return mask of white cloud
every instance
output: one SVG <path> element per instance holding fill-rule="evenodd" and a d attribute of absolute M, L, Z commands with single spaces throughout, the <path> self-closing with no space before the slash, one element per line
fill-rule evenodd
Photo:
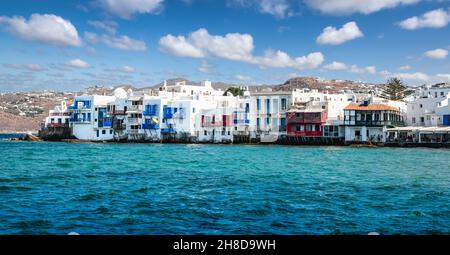
<path fill-rule="evenodd" d="M 353 65 L 349 67 L 349 72 L 360 74 L 375 74 L 376 72 L 376 68 L 375 66 L 359 67 L 357 65 Z"/>
<path fill-rule="evenodd" d="M 292 15 L 292 12 L 289 10 L 290 8 L 286 0 L 261 0 L 259 4 L 259 8 L 261 13 L 264 13 L 272 15 L 278 18 L 284 18 Z"/>
<path fill-rule="evenodd" d="M 400 22 L 399 25 L 402 29 L 413 30 L 421 28 L 439 28 L 447 26 L 450 21 L 450 9 L 447 11 L 441 8 L 426 13 L 420 16 L 421 17 L 415 16 L 407 19 Z"/>
<path fill-rule="evenodd" d="M 148 13 L 153 14 L 157 14 L 161 11 L 162 7 L 163 0 L 97 0 L 97 3 L 104 9 L 108 12 L 121 18 L 125 19 L 129 19 L 135 14 L 144 14 Z"/>
<path fill-rule="evenodd" d="M 88 24 L 93 27 L 103 30 L 111 34 L 116 34 L 116 32 L 118 25 L 116 22 L 112 21 L 88 21 Z"/>
<path fill-rule="evenodd" d="M 420 81 L 425 82 L 430 80 L 430 78 L 427 74 L 420 72 L 417 72 L 413 73 L 395 73 L 389 76 L 394 77 L 396 77 L 403 80 L 416 81 Z"/>
<path fill-rule="evenodd" d="M 445 59 L 448 55 L 448 50 L 442 49 L 439 48 L 439 49 L 430 50 L 424 53 L 427 57 L 435 59 Z"/>
<path fill-rule="evenodd" d="M 183 36 L 178 36 L 176 37 L 169 34 L 161 38 L 160 38 L 159 42 L 160 50 L 167 53 L 180 57 L 202 58 L 206 56 L 205 55 L 202 50 L 193 45 Z"/>
<path fill-rule="evenodd" d="M 368 14 L 379 11 L 383 9 L 393 8 L 400 5 L 404 5 L 416 3 L 422 0 L 305 0 L 305 3 L 310 7 L 314 9 L 318 10 L 323 13 L 335 15 L 347 15 L 357 13 Z"/>
<path fill-rule="evenodd" d="M 227 3 L 228 6 L 234 6 L 246 8 L 255 8 L 261 13 L 272 15 L 278 18 L 285 18 L 293 15 L 293 11 L 292 11 L 288 1 L 286 0 L 228 0 Z"/>
<path fill-rule="evenodd" d="M 411 66 L 407 65 L 403 65 L 405 66 L 400 66 L 399 69 L 403 71 L 410 70 L 411 68 Z"/>
<path fill-rule="evenodd" d="M 99 35 L 89 32 L 85 32 L 85 39 L 89 42 L 93 44 L 100 43 L 102 43 L 112 48 L 115 48 L 123 50 L 136 51 L 144 51 L 147 49 L 145 41 L 133 39 L 127 36 L 121 35 L 123 36 L 113 36 L 105 34 Z"/>
<path fill-rule="evenodd" d="M 31 71 L 41 71 L 46 70 L 46 68 L 38 64 L 3 64 L 3 66 L 10 68 L 22 70 Z"/>
<path fill-rule="evenodd" d="M 66 65 L 71 67 L 78 68 L 87 68 L 91 66 L 86 62 L 80 59 L 74 59 L 72 60 L 71 60 L 67 62 L 66 61 Z"/>
<path fill-rule="evenodd" d="M 312 69 L 316 68 L 322 64 L 324 60 L 324 57 L 322 53 L 318 52 L 311 53 L 306 56 L 292 58 L 286 53 L 280 50 L 276 51 L 270 50 L 265 50 L 263 57 L 255 57 L 252 62 L 262 67 L 288 68 L 294 68 L 299 70 L 308 69 Z"/>
<path fill-rule="evenodd" d="M 335 61 L 329 64 L 324 66 L 325 69 L 328 70 L 334 70 L 332 71 L 341 70 L 346 70 L 348 68 L 346 64 L 341 62 L 337 62 Z"/>
<path fill-rule="evenodd" d="M 168 35 L 161 38 L 159 42 L 160 48 L 162 51 L 181 57 L 203 58 L 208 55 L 214 56 L 230 60 L 245 61 L 250 61 L 252 57 L 251 53 L 253 50 L 253 39 L 251 35 L 246 34 L 230 33 L 223 36 L 218 36 L 210 35 L 207 30 L 202 28 L 192 33 L 188 37 L 182 36 L 176 36 Z"/>
<path fill-rule="evenodd" d="M 7 31 L 16 36 L 25 40 L 36 41 L 47 44 L 59 46 L 82 46 L 82 41 L 78 35 L 77 30 L 70 21 L 66 20 L 61 17 L 51 14 L 32 14 L 28 21 L 23 17 L 19 16 L 10 17 L 4 16 L 0 16 L 0 25 L 4 24 Z"/>
<path fill-rule="evenodd" d="M 442 81 L 446 82 L 450 82 L 450 74 L 437 74 L 437 76 L 436 74 L 437 78 L 441 80 Z"/>
<path fill-rule="evenodd" d="M 207 30 L 202 28 L 186 36 L 179 36 L 167 35 L 161 38 L 159 42 L 159 47 L 161 51 L 180 57 L 203 58 L 211 56 L 229 60 L 238 61 L 254 64 L 264 67 L 277 67 L 281 68 L 288 67 L 299 69 L 315 68 L 321 64 L 324 60 L 323 54 L 319 52 L 312 53 L 306 56 L 291 58 L 287 53 L 280 51 L 266 50 L 263 56 L 253 56 L 252 52 L 254 48 L 253 38 L 250 34 L 229 33 L 224 36 L 216 35 L 210 35 Z"/>
<path fill-rule="evenodd" d="M 248 81 L 252 79 L 250 76 L 242 75 L 239 74 L 235 76 L 235 80 L 236 79 L 240 81 Z"/>
<path fill-rule="evenodd" d="M 320 44 L 325 44 L 338 45 L 343 43 L 347 41 L 353 40 L 357 38 L 363 37 L 363 33 L 360 30 L 356 23 L 357 22 L 349 22 L 342 26 L 344 27 L 337 29 L 335 27 L 329 26 L 325 28 L 321 34 L 317 37 L 316 42 Z"/>

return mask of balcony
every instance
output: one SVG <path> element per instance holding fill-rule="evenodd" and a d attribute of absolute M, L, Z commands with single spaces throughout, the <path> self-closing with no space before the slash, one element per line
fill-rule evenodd
<path fill-rule="evenodd" d="M 214 122 L 206 122 L 202 123 L 202 127 L 223 127 L 224 125 L 225 124 L 221 121 L 218 121 Z"/>
<path fill-rule="evenodd" d="M 128 132 L 126 133 L 131 134 L 140 134 L 140 130 L 138 129 L 130 129 L 126 131 Z"/>
<path fill-rule="evenodd" d="M 165 119 L 169 119 L 173 117 L 173 113 L 175 112 L 175 108 L 165 107 L 163 109 L 163 116 Z"/>
<path fill-rule="evenodd" d="M 71 110 L 90 110 L 91 108 L 91 101 L 87 100 L 88 101 L 75 101 L 73 105 L 68 108 Z"/>
<path fill-rule="evenodd" d="M 111 115 L 125 115 L 128 113 L 124 110 L 112 110 L 114 111 L 109 111 L 108 114 Z"/>
<path fill-rule="evenodd" d="M 143 113 L 144 116 L 158 116 L 158 105 L 146 105 L 145 107 L 145 111 Z"/>
<path fill-rule="evenodd" d="M 49 123 L 48 122 L 47 127 L 52 128 L 67 128 L 69 127 L 69 123 Z"/>
<path fill-rule="evenodd" d="M 91 120 L 90 119 L 74 118 L 70 118 L 70 122 L 72 123 L 79 124 L 90 124 L 91 122 Z"/>
<path fill-rule="evenodd" d="M 143 105 L 133 105 L 129 107 L 128 111 L 131 112 L 142 112 L 143 110 Z"/>
<path fill-rule="evenodd" d="M 173 129 L 175 128 L 163 128 L 162 130 L 161 128 L 161 133 L 164 134 L 174 134 L 177 132 Z"/>
<path fill-rule="evenodd" d="M 140 124 L 142 123 L 142 119 L 140 118 L 128 118 L 127 122 L 129 123 L 127 124 L 133 125 Z"/>
<path fill-rule="evenodd" d="M 69 116 L 72 114 L 69 112 L 55 113 L 51 112 L 49 115 L 49 117 L 53 117 L 53 116 L 57 117 L 64 116 Z"/>
<path fill-rule="evenodd" d="M 355 125 L 358 126 L 404 126 L 404 123 L 401 121 L 384 121 L 378 120 L 380 121 L 372 120 L 368 121 L 355 121 Z"/>
<path fill-rule="evenodd" d="M 142 127 L 144 129 L 156 130 L 160 128 L 158 124 L 143 124 Z"/>
<path fill-rule="evenodd" d="M 242 124 L 250 124 L 250 120 L 248 119 L 234 119 L 233 122 L 235 125 Z"/>

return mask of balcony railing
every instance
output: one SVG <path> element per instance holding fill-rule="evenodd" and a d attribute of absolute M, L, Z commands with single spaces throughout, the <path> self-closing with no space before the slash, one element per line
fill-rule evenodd
<path fill-rule="evenodd" d="M 115 110 L 113 111 L 109 111 L 108 114 L 111 115 L 125 115 L 128 113 L 124 110 Z"/>
<path fill-rule="evenodd" d="M 234 119 L 233 122 L 235 124 L 250 124 L 250 120 L 248 119 Z"/>
<path fill-rule="evenodd" d="M 90 119 L 74 118 L 70 118 L 70 122 L 80 124 L 86 124 L 91 123 L 91 120 Z"/>
<path fill-rule="evenodd" d="M 404 126 L 404 123 L 400 121 L 378 121 L 375 120 L 371 121 L 355 121 L 355 125 L 358 126 Z"/>
<path fill-rule="evenodd" d="M 140 130 L 138 129 L 130 129 L 126 132 L 129 134 L 139 134 L 140 132 Z"/>
<path fill-rule="evenodd" d="M 155 130 L 160 128 L 158 124 L 143 124 L 142 127 L 144 129 L 148 129 Z"/>
<path fill-rule="evenodd" d="M 65 112 L 61 113 L 50 113 L 49 115 L 50 117 L 55 116 L 55 117 L 60 116 L 69 116 L 72 114 L 69 112 Z"/>
<path fill-rule="evenodd" d="M 161 133 L 164 134 L 175 134 L 176 132 L 174 128 L 163 128 L 162 130 L 161 128 Z"/>
<path fill-rule="evenodd" d="M 129 107 L 128 111 L 136 111 L 140 112 L 143 111 L 143 105 L 133 105 Z"/>
<path fill-rule="evenodd" d="M 138 124 L 142 123 L 142 119 L 140 118 L 128 118 L 128 123 L 131 124 Z"/>
<path fill-rule="evenodd" d="M 47 127 L 52 128 L 67 128 L 69 127 L 69 123 L 49 123 L 48 122 Z"/>

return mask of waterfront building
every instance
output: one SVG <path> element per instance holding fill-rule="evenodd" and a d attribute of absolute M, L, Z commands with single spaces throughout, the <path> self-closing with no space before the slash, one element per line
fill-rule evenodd
<path fill-rule="evenodd" d="M 386 139 L 386 132 L 388 128 L 390 128 L 403 125 L 403 119 L 399 108 L 382 104 L 374 104 L 367 100 L 362 103 L 352 103 L 345 108 L 344 111 L 345 141 L 350 142 L 384 142 Z"/>
<path fill-rule="evenodd" d="M 49 116 L 45 118 L 44 122 L 42 124 L 41 129 L 38 136 L 46 140 L 55 140 L 67 138 L 70 138 L 72 133 L 70 125 L 70 113 L 67 106 L 67 101 L 68 100 L 64 99 L 59 106 L 55 106 L 53 110 L 49 110 Z"/>
<path fill-rule="evenodd" d="M 78 139 L 83 140 L 104 141 L 113 140 L 114 137 L 112 125 L 112 118 L 108 114 L 107 108 L 108 104 L 116 99 L 114 96 L 90 95 L 83 95 L 81 96 L 76 96 L 72 105 L 69 109 L 71 114 L 70 121 L 72 128 L 73 135 Z"/>
<path fill-rule="evenodd" d="M 118 88 L 114 90 L 113 96 L 116 98 L 112 101 L 108 102 L 107 107 L 108 117 L 112 118 L 113 138 L 119 141 L 127 140 L 128 136 L 126 132 L 126 122 L 128 106 L 127 97 L 128 99 L 128 93 L 122 88 Z"/>
<path fill-rule="evenodd" d="M 227 143 L 246 141 L 249 141 L 250 137 L 250 101 L 248 97 L 235 97 L 231 95 L 218 97 L 213 98 L 213 107 L 201 109 L 198 120 L 199 122 L 197 126 L 201 128 L 198 133 L 198 138 L 200 142 Z"/>
<path fill-rule="evenodd" d="M 450 126 L 450 84 L 439 84 L 431 86 L 423 86 L 417 89 L 411 100 L 407 104 L 407 113 L 404 121 L 410 126 L 422 126 L 427 127 L 446 126 Z"/>
<path fill-rule="evenodd" d="M 49 128 L 69 128 L 70 114 L 67 107 L 67 101 L 68 100 L 64 99 L 59 106 L 55 106 L 54 109 L 49 110 L 49 116 L 45 118 L 44 123 L 44 127 Z"/>
<path fill-rule="evenodd" d="M 251 115 L 251 121 L 253 124 L 251 128 L 251 136 L 262 142 L 273 142 L 277 141 L 280 135 L 287 135 L 287 130 L 286 113 L 294 101 L 294 95 L 295 91 L 262 91 L 251 93 L 251 109 L 254 109 Z"/>
<path fill-rule="evenodd" d="M 287 135 L 292 136 L 308 136 L 321 137 L 323 134 L 323 127 L 327 120 L 327 113 L 325 104 L 318 102 L 312 102 L 306 103 L 296 102 L 294 106 L 289 109 L 287 113 Z"/>

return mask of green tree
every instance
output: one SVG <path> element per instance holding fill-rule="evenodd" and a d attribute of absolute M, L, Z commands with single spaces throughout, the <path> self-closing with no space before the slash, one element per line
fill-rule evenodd
<path fill-rule="evenodd" d="M 381 95 L 379 95 L 383 98 L 396 101 L 400 101 L 402 100 L 412 92 L 408 89 L 408 88 L 400 79 L 396 78 L 392 78 L 387 81 L 387 83 L 384 87 Z"/>
<path fill-rule="evenodd" d="M 224 96 L 226 96 L 228 92 L 232 93 L 234 97 L 235 96 L 242 96 L 244 95 L 244 91 L 241 88 L 237 87 L 230 87 L 224 92 Z"/>

